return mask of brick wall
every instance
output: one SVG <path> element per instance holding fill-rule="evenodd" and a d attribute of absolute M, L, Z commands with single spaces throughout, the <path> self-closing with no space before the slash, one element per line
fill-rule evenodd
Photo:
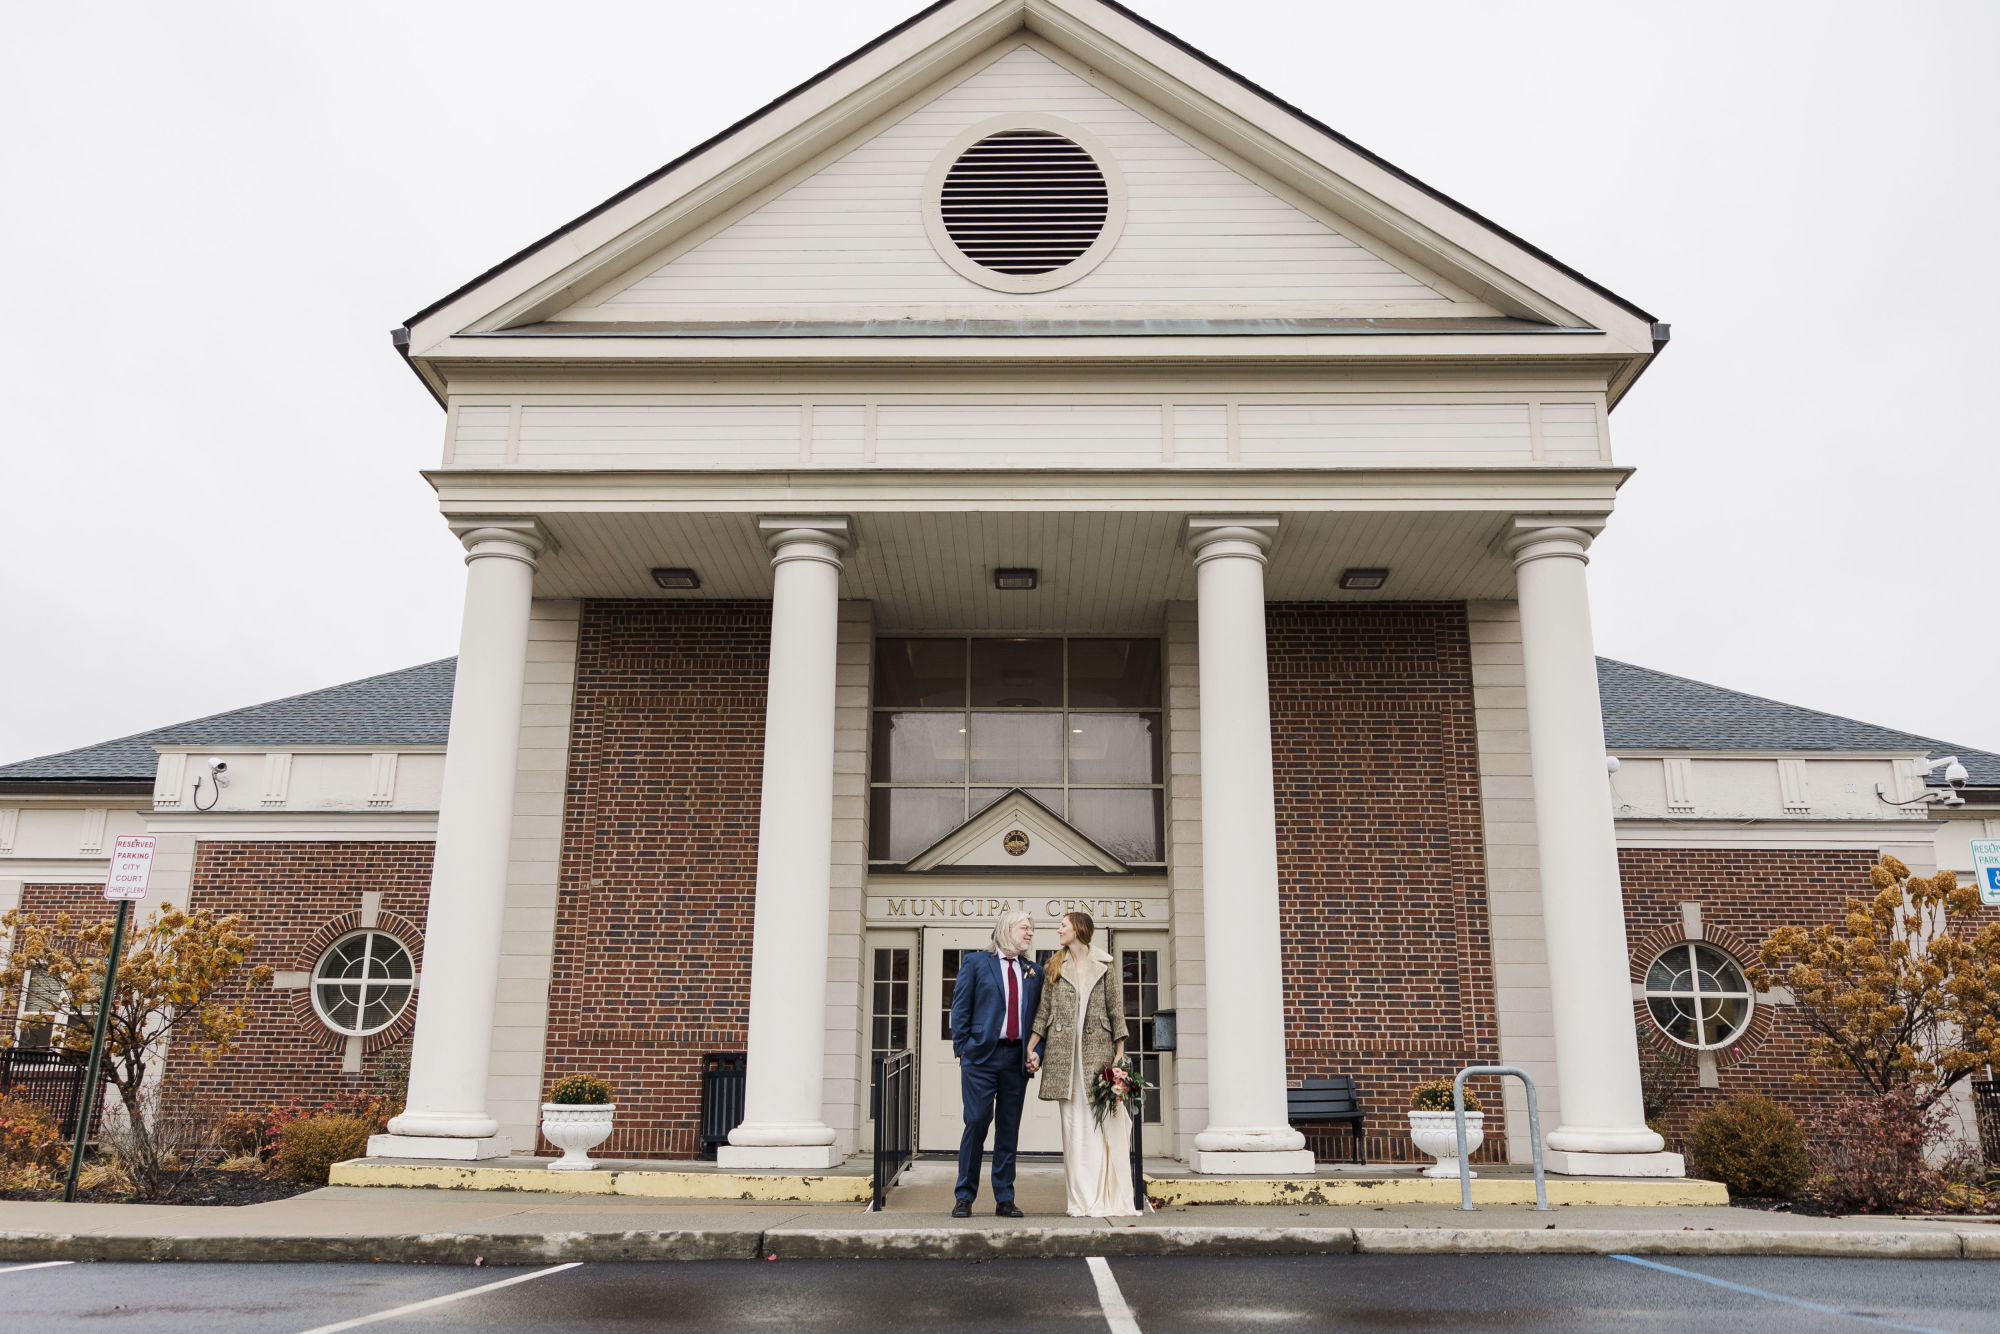
<path fill-rule="evenodd" d="M 432 852 L 428 842 L 206 842 L 197 844 L 190 907 L 242 915 L 256 943 L 247 965 L 266 964 L 278 972 L 308 972 L 326 945 L 359 925 L 364 893 L 380 893 L 381 924 L 406 939 L 420 963 L 421 927 L 427 900 Z M 372 1088 L 373 1062 L 364 1057 L 358 1071 L 345 1071 L 347 1042 L 317 1021 L 302 988 L 252 988 L 240 984 L 217 994 L 219 1002 L 247 1007 L 250 1016 L 234 1052 L 209 1064 L 186 1047 L 170 1049 L 167 1075 L 171 1088 L 222 1103 L 221 1110 L 251 1109 L 294 1099 L 315 1104 L 345 1092 Z M 97 885 L 32 884 L 24 886 L 21 907 L 46 921 L 64 911 L 84 920 L 113 914 Z M 365 1043 L 371 1053 L 405 1037 L 409 1014 L 401 1022 Z M 161 905 L 152 899 L 134 906 L 135 928 Z M 9 997 L 10 1015 L 19 1002 Z"/>
<path fill-rule="evenodd" d="M 604 1075 L 617 1089 L 618 1125 L 603 1152 L 626 1157 L 689 1157 L 698 1151 L 700 1055 L 745 1049 L 769 629 L 768 602 L 588 601 L 581 613 L 545 1079 L 586 1072 Z"/>
<path fill-rule="evenodd" d="M 1289 1077 L 1356 1076 L 1369 1114 L 1367 1150 L 1371 1161 L 1417 1161 L 1403 1114 L 1411 1084 L 1499 1056 L 1484 875 L 1474 711 L 1466 614 L 1461 604 L 1383 603 L 1375 604 L 1272 604 L 1267 611 Z M 1307 1133 L 1322 1157 L 1345 1152 L 1345 1131 Z M 1488 1098 L 1488 1158 L 1504 1140 L 1498 1098 Z"/>
<path fill-rule="evenodd" d="M 1770 930 L 1787 925 L 1815 926 L 1839 920 L 1845 899 L 1873 897 L 1866 875 L 1877 858 L 1871 853 L 1852 850 L 1626 849 L 1619 853 L 1634 981 L 1642 981 L 1645 968 L 1662 948 L 1685 937 L 1681 903 L 1700 903 L 1704 938 L 1747 967 Z M 1804 1116 L 1839 1093 L 1862 1090 L 1854 1077 L 1828 1073 L 1804 1083 L 1796 1077 L 1807 1072 L 1802 1042 L 1807 1034 L 1788 1006 L 1757 997 L 1752 1027 L 1735 1045 L 1718 1053 L 1717 1089 L 1702 1089 L 1690 1051 L 1685 1071 L 1667 1077 L 1676 1097 L 1665 1119 L 1671 1136 L 1683 1136 L 1690 1120 L 1722 1099 L 1751 1092 L 1766 1095 Z M 1656 1053 L 1684 1053 L 1643 1016 L 1638 1023 L 1644 1049 Z"/>
<path fill-rule="evenodd" d="M 378 925 L 406 940 L 421 967 L 421 927 L 426 915 L 433 850 L 431 842 L 297 842 L 200 842 L 196 848 L 190 907 L 242 915 L 256 942 L 249 961 L 282 972 L 307 972 L 331 941 L 362 924 L 363 894 L 380 894 Z M 233 1109 L 259 1107 L 295 1099 L 312 1105 L 346 1092 L 371 1090 L 379 1051 L 406 1037 L 413 1009 L 388 1031 L 367 1040 L 359 1070 L 347 1071 L 347 1039 L 331 1032 L 313 1015 L 302 987 L 231 988 L 218 997 L 226 1003 L 247 1005 L 251 1016 L 234 1053 L 209 1064 L 183 1049 L 169 1056 L 168 1078 L 175 1088 L 214 1098 Z"/>

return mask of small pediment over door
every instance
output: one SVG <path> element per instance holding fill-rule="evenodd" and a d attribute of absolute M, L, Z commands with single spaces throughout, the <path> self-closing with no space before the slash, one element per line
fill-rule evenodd
<path fill-rule="evenodd" d="M 1080 871 L 1117 874 L 1129 873 L 1125 864 L 1018 787 L 1005 794 L 966 823 L 908 861 L 903 869 L 912 872 L 986 869 L 1047 874 L 1074 874 Z"/>

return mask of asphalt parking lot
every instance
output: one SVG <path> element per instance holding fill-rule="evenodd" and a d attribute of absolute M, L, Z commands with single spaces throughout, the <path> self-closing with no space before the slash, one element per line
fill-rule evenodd
<path fill-rule="evenodd" d="M 1358 1330 L 1793 1331 L 1890 1329 L 1980 1332 L 2000 1330 L 2000 1262 L 1727 1257 L 1629 1260 L 1597 1256 L 1357 1256 L 1328 1257 L 954 1262 L 938 1261 L 715 1262 L 575 1265 L 504 1269 L 388 1265 L 0 1264 L 0 1305 L 7 1328 L 38 1332 L 191 1329 L 203 1334 L 328 1334 L 361 1327 L 400 1331 L 809 1330 L 1109 1331 L 1114 1334 L 1261 1329 Z"/>

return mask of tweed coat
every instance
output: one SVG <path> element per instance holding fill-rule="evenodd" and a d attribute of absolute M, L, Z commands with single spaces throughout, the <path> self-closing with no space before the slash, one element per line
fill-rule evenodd
<path fill-rule="evenodd" d="M 1078 992 L 1070 977 L 1075 960 L 1064 959 L 1062 978 L 1045 982 L 1031 1032 L 1044 1039 L 1039 1096 L 1046 1101 L 1085 1096 L 1088 1078 L 1112 1063 L 1116 1044 L 1125 1040 L 1126 1030 L 1122 980 L 1110 955 L 1093 946 L 1089 956 L 1098 974 L 1083 1009 L 1082 1074 L 1073 1071 L 1074 1032 L 1078 1021 Z"/>

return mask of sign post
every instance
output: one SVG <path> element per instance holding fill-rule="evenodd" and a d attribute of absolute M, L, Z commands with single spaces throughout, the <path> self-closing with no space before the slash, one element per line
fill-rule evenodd
<path fill-rule="evenodd" d="M 109 951 L 92 1046 L 77 1106 L 77 1118 L 64 1192 L 64 1202 L 75 1201 L 84 1152 L 92 1121 L 119 965 L 133 902 L 144 898 L 148 888 L 156 842 L 152 835 L 120 835 L 114 843 L 104 897 L 119 904 Z"/>
<path fill-rule="evenodd" d="M 2000 839 L 1971 839 L 1971 849 L 1974 861 L 1974 872 L 1982 905 L 2000 906 Z"/>

